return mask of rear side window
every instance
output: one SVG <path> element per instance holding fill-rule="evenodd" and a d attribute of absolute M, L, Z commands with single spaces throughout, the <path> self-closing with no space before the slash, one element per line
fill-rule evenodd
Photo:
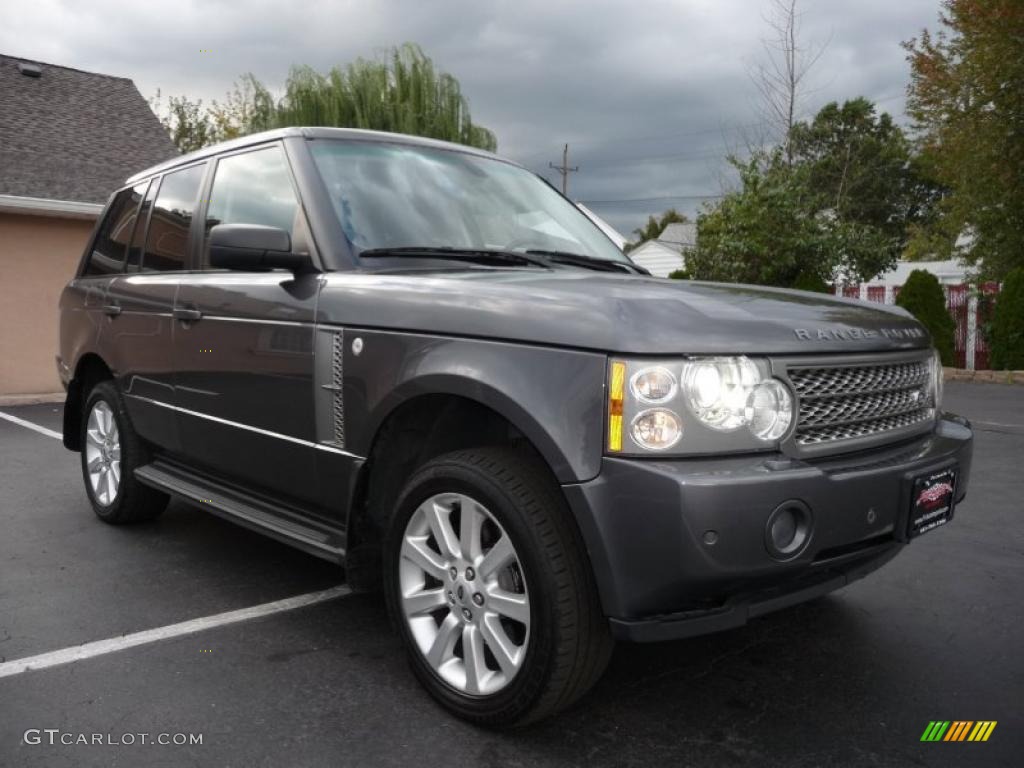
<path fill-rule="evenodd" d="M 263 149 L 222 158 L 218 161 L 205 222 L 205 236 L 217 224 L 254 224 L 277 227 L 286 231 L 294 238 L 299 208 L 283 153 L 280 147 L 272 146 Z"/>
<path fill-rule="evenodd" d="M 148 217 L 158 185 L 158 181 L 153 181 L 149 186 L 139 210 L 133 236 L 127 252 L 126 265 L 126 272 L 137 272 L 140 267 Z"/>
<path fill-rule="evenodd" d="M 83 271 L 83 276 L 101 276 L 121 272 L 127 246 L 132 237 L 137 211 L 146 189 L 145 182 L 132 188 L 118 192 L 104 219 L 93 245 L 92 251 Z"/>
<path fill-rule="evenodd" d="M 151 212 L 146 239 L 146 244 L 141 267 L 143 271 L 180 271 L 188 268 L 189 237 L 192 221 L 205 166 L 201 164 L 183 170 L 165 174 L 162 179 Z"/>

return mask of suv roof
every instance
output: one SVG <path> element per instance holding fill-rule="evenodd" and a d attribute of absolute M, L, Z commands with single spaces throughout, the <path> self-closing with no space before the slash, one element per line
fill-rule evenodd
<path fill-rule="evenodd" d="M 397 133 L 359 129 L 326 127 L 286 127 L 249 135 L 207 147 L 148 168 L 133 175 L 126 180 L 125 184 L 130 185 L 149 176 L 225 152 L 287 137 L 299 137 L 309 139 L 339 139 L 389 143 L 398 143 L 460 152 L 510 162 L 492 153 L 466 145 L 434 139 Z"/>

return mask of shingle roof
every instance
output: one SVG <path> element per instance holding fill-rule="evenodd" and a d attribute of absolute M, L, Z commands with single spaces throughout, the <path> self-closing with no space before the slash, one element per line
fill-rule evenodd
<path fill-rule="evenodd" d="M 695 247 L 697 240 L 697 227 L 695 223 L 673 223 L 668 225 L 657 239 L 661 243 L 671 246 L 676 250 L 683 248 Z"/>
<path fill-rule="evenodd" d="M 177 151 L 152 110 L 130 79 L 86 72 L 0 54 L 0 194 L 84 202 L 102 202 L 134 172 L 177 155 Z M 43 73 L 37 78 L 22 75 L 17 65 L 22 62 L 40 64 Z"/>

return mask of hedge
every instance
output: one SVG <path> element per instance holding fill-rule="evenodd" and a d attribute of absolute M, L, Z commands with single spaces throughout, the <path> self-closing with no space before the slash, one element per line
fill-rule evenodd
<path fill-rule="evenodd" d="M 998 370 L 1024 370 L 1024 268 L 1017 268 L 1008 274 L 996 299 L 991 324 L 990 339 L 992 368 Z"/>
<path fill-rule="evenodd" d="M 954 344 L 955 322 L 946 308 L 945 297 L 937 277 L 927 271 L 913 270 L 897 296 L 896 304 L 907 310 L 927 328 L 932 337 L 933 343 L 939 352 L 943 366 L 952 366 L 954 362 Z"/>

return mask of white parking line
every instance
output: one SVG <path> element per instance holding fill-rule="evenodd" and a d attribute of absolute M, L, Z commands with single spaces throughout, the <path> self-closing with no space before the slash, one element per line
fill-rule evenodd
<path fill-rule="evenodd" d="M 21 673 L 65 664 L 171 638 L 195 633 L 210 629 L 324 602 L 351 594 L 351 589 L 344 584 L 327 589 L 242 609 L 227 612 L 109 639 L 102 640 L 51 652 L 0 663 L 0 678 L 16 675 Z"/>
<path fill-rule="evenodd" d="M 63 439 L 62 434 L 12 415 L 0 411 L 0 418 L 33 430 L 47 436 L 61 440 Z"/>

